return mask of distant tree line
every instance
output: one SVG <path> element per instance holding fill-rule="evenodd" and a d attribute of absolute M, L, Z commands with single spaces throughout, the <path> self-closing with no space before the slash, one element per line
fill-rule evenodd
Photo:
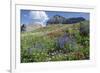
<path fill-rule="evenodd" d="M 47 24 L 71 24 L 83 21 L 85 21 L 85 18 L 81 17 L 73 18 L 68 18 L 68 19 L 64 17 L 59 15 L 56 15 L 52 17 L 47 21 Z"/>

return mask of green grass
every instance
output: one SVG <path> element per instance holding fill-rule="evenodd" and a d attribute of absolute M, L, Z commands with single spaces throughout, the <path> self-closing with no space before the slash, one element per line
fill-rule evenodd
<path fill-rule="evenodd" d="M 78 24 L 70 24 L 72 25 L 68 24 L 63 25 L 61 24 L 49 25 L 46 27 L 40 28 L 36 30 L 29 32 L 21 32 L 21 63 L 38 62 L 56 61 L 65 61 L 80 60 L 84 60 L 89 59 L 89 36 L 87 35 L 80 35 L 80 29 L 79 31 L 81 23 L 76 23 Z M 73 42 L 69 43 L 66 43 L 64 46 L 64 48 L 60 48 L 58 44 L 57 46 L 57 39 L 60 39 L 58 38 L 64 35 L 64 33 L 68 33 L 69 38 L 73 39 L 74 38 L 75 40 L 73 44 Z M 87 22 L 83 22 L 84 24 Z"/>

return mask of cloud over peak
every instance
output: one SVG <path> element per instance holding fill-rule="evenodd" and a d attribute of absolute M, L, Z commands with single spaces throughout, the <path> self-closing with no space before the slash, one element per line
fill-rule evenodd
<path fill-rule="evenodd" d="M 43 26 L 46 26 L 46 23 L 49 18 L 45 11 L 30 11 L 29 14 L 31 20 L 32 18 L 33 23 L 39 23 Z"/>

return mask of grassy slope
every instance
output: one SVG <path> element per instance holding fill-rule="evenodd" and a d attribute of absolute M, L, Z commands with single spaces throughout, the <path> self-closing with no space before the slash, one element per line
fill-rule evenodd
<path fill-rule="evenodd" d="M 89 38 L 90 37 L 84 37 L 80 36 L 79 31 L 80 24 L 78 22 L 77 24 L 65 25 L 57 25 L 59 24 L 55 25 L 57 24 L 53 25 L 49 25 L 46 27 L 40 28 L 36 30 L 29 32 L 22 32 L 21 37 L 21 62 L 37 62 L 50 61 L 54 61 L 69 60 L 76 60 L 89 59 L 89 45 L 80 44 L 85 41 L 81 39 L 85 39 L 86 42 Z M 70 36 L 74 37 L 76 40 L 76 45 L 74 46 L 70 44 L 65 44 L 64 48 L 63 49 L 59 48 L 57 44 L 55 43 L 57 43 L 57 39 L 63 35 L 64 35 L 64 34 L 66 31 L 69 35 Z M 89 43 L 88 41 L 87 43 Z"/>

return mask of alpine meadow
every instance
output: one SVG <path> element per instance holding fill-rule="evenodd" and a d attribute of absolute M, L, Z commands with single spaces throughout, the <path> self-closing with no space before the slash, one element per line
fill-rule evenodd
<path fill-rule="evenodd" d="M 90 32 L 89 25 L 90 27 L 89 18 L 89 13 L 79 12 L 71 12 L 49 11 L 43 11 L 25 10 L 21 10 L 20 13 L 21 17 L 20 15 L 21 20 L 20 25 L 21 32 L 20 36 L 21 40 L 20 39 L 21 44 L 20 48 L 21 54 L 21 63 L 41 62 L 59 61 L 70 61 L 85 60 L 89 60 L 90 58 L 90 46 L 89 48 L 90 42 Z"/>

